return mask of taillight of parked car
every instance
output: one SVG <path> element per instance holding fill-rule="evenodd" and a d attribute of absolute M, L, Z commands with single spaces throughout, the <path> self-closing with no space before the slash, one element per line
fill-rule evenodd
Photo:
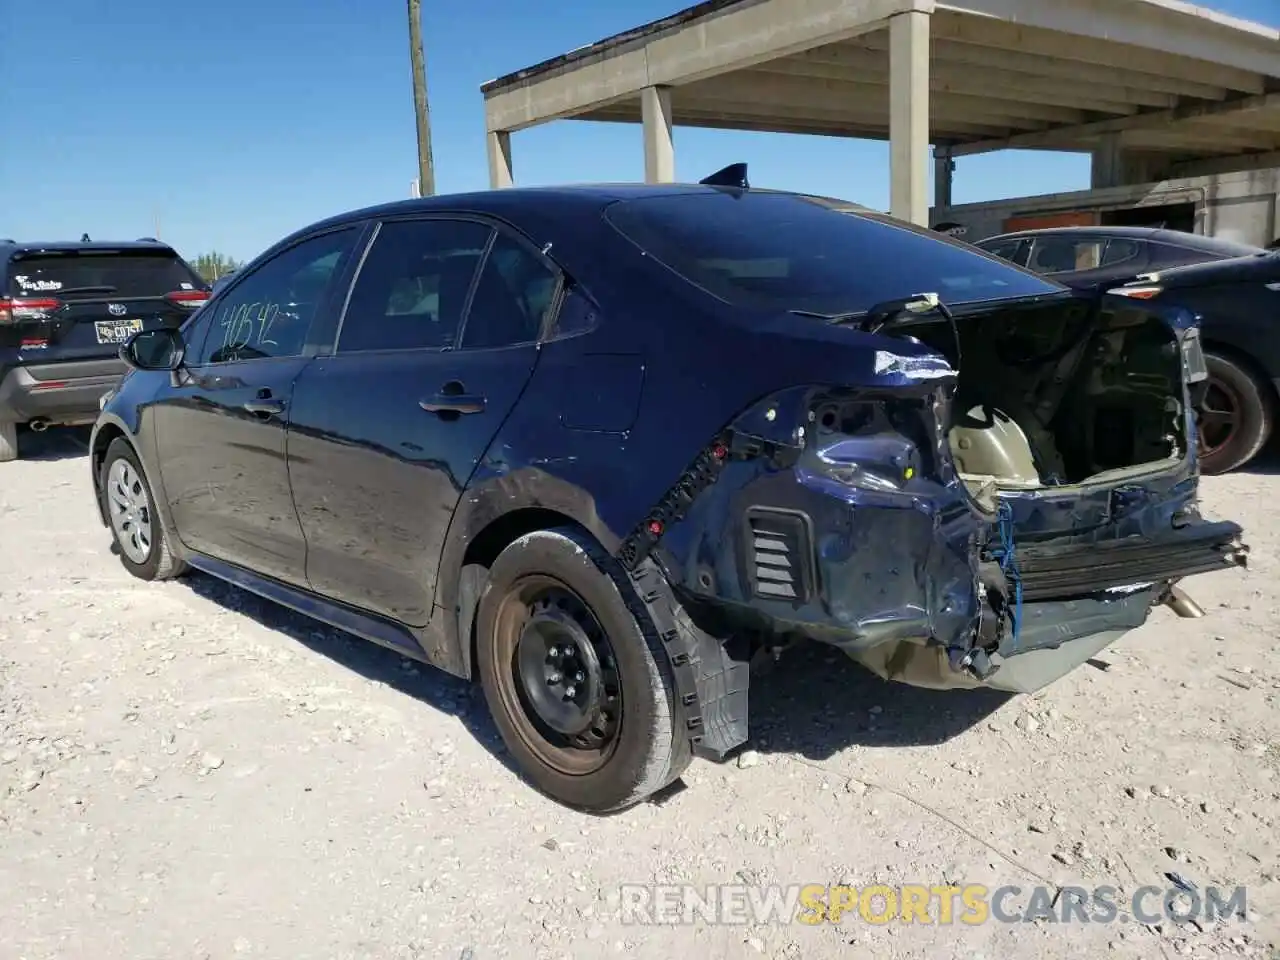
<path fill-rule="evenodd" d="M 173 305 L 186 310 L 193 310 L 201 306 L 210 299 L 211 295 L 209 291 L 195 290 L 180 290 L 166 294 L 165 299 Z"/>
<path fill-rule="evenodd" d="M 0 297 L 0 324 L 13 324 L 52 319 L 53 314 L 62 308 L 62 302 L 54 298 L 10 298 Z"/>
<path fill-rule="evenodd" d="M 1135 299 L 1147 300 L 1156 297 L 1163 291 L 1163 287 L 1153 284 L 1146 285 L 1124 286 L 1110 289 L 1108 293 Z"/>

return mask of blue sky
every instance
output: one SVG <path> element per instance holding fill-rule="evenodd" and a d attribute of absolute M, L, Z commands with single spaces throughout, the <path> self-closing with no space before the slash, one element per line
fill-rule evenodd
<path fill-rule="evenodd" d="M 173 4 L 170 0 L 62 0 L 46 3 L 0 0 L 0 236 L 47 239 L 139 237 L 156 231 L 188 257 L 213 248 L 246 259 L 286 233 L 335 212 L 407 196 L 416 158 L 404 0 L 226 0 L 214 5 Z M 684 7 L 680 0 L 561 0 L 549 4 L 510 0 L 425 1 L 423 5 L 438 191 L 487 188 L 481 82 Z M 753 182 L 832 194 L 884 209 L 888 204 L 888 146 L 873 142 L 677 128 L 677 177 L 693 181 L 730 161 L 749 160 Z M 643 176 L 640 127 L 563 121 L 513 136 L 516 181 L 527 184 L 593 180 L 640 180 Z M 1088 186 L 1088 159 L 1082 156 L 1010 152 L 960 160 L 954 191 L 958 203 Z M 1210 0 L 1209 5 L 1242 17 L 1280 24 L 1278 0 Z"/>

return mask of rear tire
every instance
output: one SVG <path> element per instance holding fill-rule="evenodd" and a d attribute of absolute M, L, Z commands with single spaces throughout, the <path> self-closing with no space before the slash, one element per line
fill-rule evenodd
<path fill-rule="evenodd" d="M 509 545 L 494 562 L 479 601 L 476 623 L 477 665 L 486 700 L 504 742 L 519 766 L 540 790 L 567 806 L 594 813 L 612 812 L 637 804 L 675 780 L 692 760 L 668 659 L 650 617 L 619 564 L 586 534 L 572 527 L 530 532 Z"/>
<path fill-rule="evenodd" d="M 0 462 L 9 462 L 18 460 L 17 423 L 0 421 Z"/>
<path fill-rule="evenodd" d="M 1197 430 L 1200 441 L 1200 470 L 1203 475 L 1223 474 L 1246 464 L 1260 452 L 1270 438 L 1274 417 L 1274 400 L 1270 387 L 1234 358 L 1217 353 L 1206 352 L 1205 357 L 1209 380 L 1198 416 Z"/>
<path fill-rule="evenodd" d="M 173 579 L 186 572 L 187 565 L 174 555 L 162 521 L 155 508 L 154 494 L 136 452 L 126 439 L 117 436 L 108 447 L 101 468 L 99 487 L 103 510 L 111 530 L 115 549 L 123 565 L 133 576 L 146 581 Z"/>

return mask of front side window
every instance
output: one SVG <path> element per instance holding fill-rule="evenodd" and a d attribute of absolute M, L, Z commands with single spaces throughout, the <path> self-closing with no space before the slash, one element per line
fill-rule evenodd
<path fill-rule="evenodd" d="M 320 309 L 359 233 L 352 228 L 314 237 L 290 247 L 244 277 L 220 299 L 201 311 L 200 323 L 209 325 L 202 344 L 191 343 L 197 349 L 196 365 L 244 360 L 297 356 L 302 354 L 313 318 Z"/>
<path fill-rule="evenodd" d="M 1017 264 L 1019 253 L 1024 241 L 1019 238 L 999 241 L 983 242 L 978 245 L 988 253 Z"/>
<path fill-rule="evenodd" d="M 454 346 L 477 271 L 493 231 L 490 226 L 470 220 L 426 219 L 383 222 L 356 280 L 342 322 L 337 345 L 337 354 L 384 350 L 440 350 Z"/>
<path fill-rule="evenodd" d="M 834 313 L 862 311 L 882 302 L 924 292 L 936 292 L 947 304 L 1060 293 L 1062 288 L 976 251 L 971 245 L 870 212 L 855 211 L 837 201 L 784 193 L 711 190 L 618 201 L 606 209 L 606 220 L 641 249 L 689 281 L 729 303 L 771 310 L 786 309 Z"/>

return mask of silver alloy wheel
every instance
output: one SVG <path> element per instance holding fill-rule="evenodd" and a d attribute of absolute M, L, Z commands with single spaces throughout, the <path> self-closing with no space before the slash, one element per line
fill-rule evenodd
<path fill-rule="evenodd" d="M 113 531 L 122 549 L 131 561 L 137 564 L 145 563 L 152 551 L 152 514 L 146 487 L 142 477 L 128 460 L 121 458 L 113 462 L 108 475 L 107 494 Z"/>

